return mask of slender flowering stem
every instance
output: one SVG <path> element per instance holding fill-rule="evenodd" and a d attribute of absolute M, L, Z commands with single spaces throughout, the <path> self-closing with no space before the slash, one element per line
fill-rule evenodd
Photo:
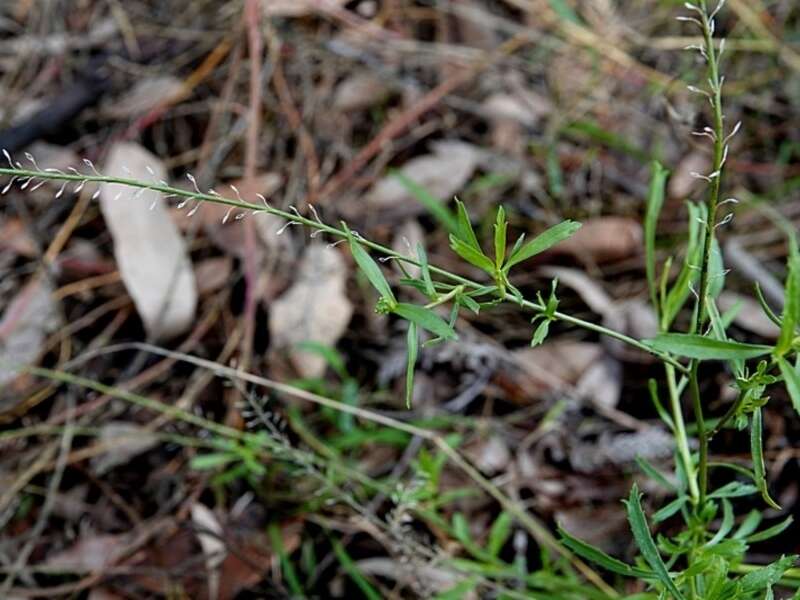
<path fill-rule="evenodd" d="M 156 191 L 168 197 L 180 197 L 186 199 L 180 203 L 185 206 L 188 201 L 215 203 L 250 213 L 265 213 L 280 217 L 290 224 L 304 225 L 340 239 L 347 239 L 349 234 L 346 230 L 327 225 L 320 220 L 305 217 L 297 212 L 289 212 L 274 208 L 266 204 L 259 204 L 226 198 L 212 191 L 208 193 L 177 188 L 161 182 L 149 182 L 97 174 L 67 173 L 51 170 L 28 170 L 20 168 L 0 167 L 0 175 L 10 176 L 24 182 L 28 180 L 47 180 L 69 182 L 76 182 L 81 186 L 89 183 L 104 184 L 114 184 Z M 621 332 L 559 312 L 554 312 L 553 318 L 572 325 L 616 339 L 630 346 L 654 355 L 684 374 L 688 373 L 688 368 L 667 353 L 655 350 L 638 340 Z M 358 240 L 362 245 L 388 257 L 416 267 L 422 266 L 417 260 L 399 253 L 389 248 L 358 236 Z M 473 290 L 484 289 L 485 285 L 450 272 L 430 264 L 430 272 L 440 276 L 455 284 Z M 546 310 L 546 306 L 534 301 L 524 300 L 520 303 L 518 299 L 508 292 L 503 298 L 535 313 L 541 313 Z"/>
<path fill-rule="evenodd" d="M 720 76 L 719 64 L 720 52 L 714 44 L 715 14 L 709 14 L 706 0 L 701 0 L 698 7 L 699 22 L 704 41 L 704 48 L 702 52 L 707 64 L 708 83 L 710 87 L 707 95 L 711 104 L 713 124 L 710 130 L 705 130 L 713 141 L 713 163 L 712 172 L 704 178 L 709 182 L 706 203 L 706 215 L 702 257 L 700 268 L 700 284 L 697 296 L 692 327 L 693 333 L 702 333 L 711 282 L 711 263 L 720 199 L 722 173 L 727 152 L 722 99 L 723 80 Z M 706 502 L 708 484 L 708 452 L 709 438 L 704 417 L 702 400 L 699 389 L 698 372 L 699 362 L 696 358 L 690 362 L 689 381 L 699 445 L 698 474 L 699 494 L 697 507 L 700 511 Z"/>

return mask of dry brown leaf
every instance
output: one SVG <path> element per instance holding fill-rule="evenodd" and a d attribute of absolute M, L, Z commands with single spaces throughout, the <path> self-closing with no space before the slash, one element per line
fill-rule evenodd
<path fill-rule="evenodd" d="M 41 169 L 53 169 L 66 170 L 70 167 L 75 167 L 79 166 L 81 162 L 80 158 L 75 151 L 70 148 L 40 141 L 34 143 L 30 146 L 29 151 L 35 158 L 38 164 Z M 57 181 L 54 181 L 50 184 L 59 188 L 62 184 Z"/>
<path fill-rule="evenodd" d="M 197 282 L 199 296 L 203 296 L 209 294 L 218 290 L 229 284 L 233 267 L 233 262 L 231 258 L 227 256 L 221 256 L 202 260 L 195 265 L 195 278 Z"/>
<path fill-rule="evenodd" d="M 580 396 L 588 399 L 600 410 L 615 409 L 621 396 L 622 388 L 622 370 L 619 362 L 609 356 L 604 356 L 593 362 L 582 375 L 576 386 L 576 393 Z"/>
<path fill-rule="evenodd" d="M 594 343 L 565 340 L 553 340 L 533 348 L 524 348 L 513 352 L 516 362 L 531 379 L 525 390 L 533 397 L 538 396 L 576 384 L 585 371 L 593 364 L 601 358 L 604 352 L 602 346 Z"/>
<path fill-rule="evenodd" d="M 170 75 L 161 75 L 138 80 L 130 90 L 123 96 L 116 99 L 104 110 L 111 118 L 121 119 L 138 116 L 148 112 L 170 101 L 184 90 L 184 83 L 179 79 Z"/>
<path fill-rule="evenodd" d="M 517 155 L 521 155 L 524 151 L 526 140 L 524 128 L 536 125 L 540 119 L 550 112 L 551 108 L 546 100 L 535 94 L 520 89 L 516 95 L 499 92 L 492 95 L 483 103 L 484 110 L 491 119 L 491 132 L 493 145 L 504 152 Z"/>
<path fill-rule="evenodd" d="M 611 298 L 598 282 L 582 271 L 558 267 L 548 267 L 541 271 L 549 277 L 558 278 L 559 284 L 571 288 L 577 292 L 590 309 L 603 317 L 603 325 L 616 331 L 627 334 L 637 339 L 651 338 L 659 332 L 657 318 L 651 306 L 639 298 L 632 298 L 621 300 Z M 601 341 L 618 359 L 635 362 L 646 363 L 651 362 L 655 359 L 651 354 L 631 348 L 621 341 L 604 336 Z"/>
<path fill-rule="evenodd" d="M 208 592 L 209 598 L 218 598 L 219 594 L 220 578 L 219 568 L 227 556 L 227 549 L 223 529 L 217 518 L 211 510 L 204 505 L 196 502 L 191 507 L 192 522 L 198 531 L 197 536 L 204 555 L 207 575 Z"/>
<path fill-rule="evenodd" d="M 359 560 L 357 564 L 360 571 L 369 575 L 385 578 L 409 585 L 420 585 L 432 592 L 431 596 L 444 591 L 457 585 L 464 577 L 460 574 L 442 567 L 437 567 L 433 564 L 426 565 L 412 564 L 407 561 L 399 561 L 392 558 L 376 557 Z M 472 600 L 476 597 L 473 592 L 463 597 L 463 600 Z"/>
<path fill-rule="evenodd" d="M 711 168 L 711 162 L 709 156 L 705 153 L 698 151 L 693 151 L 686 155 L 679 163 L 675 169 L 669 180 L 668 187 L 668 193 L 669 197 L 682 200 L 688 198 L 702 183 L 691 173 L 707 174 Z"/>
<path fill-rule="evenodd" d="M 184 333 L 193 323 L 197 302 L 196 283 L 185 243 L 167 211 L 161 194 L 151 190 L 141 190 L 116 184 L 103 184 L 100 189 L 100 206 L 114 243 L 114 253 L 123 280 L 150 337 L 160 341 Z M 108 176 L 146 180 L 164 180 L 167 170 L 159 159 L 137 144 L 129 142 L 118 142 L 111 149 L 104 170 Z"/>
<path fill-rule="evenodd" d="M 738 305 L 739 308 L 734 318 L 734 322 L 739 326 L 766 339 L 775 340 L 780 336 L 780 328 L 772 321 L 766 315 L 758 302 L 752 298 L 729 291 L 723 291 L 718 298 L 719 310 L 724 313 Z"/>
<path fill-rule="evenodd" d="M 392 249 L 400 255 L 413 257 L 416 261 L 417 253 L 417 244 L 425 245 L 425 234 L 423 228 L 416 219 L 408 219 L 398 228 L 392 243 Z M 413 277 L 419 277 L 421 272 L 419 268 L 408 264 L 403 264 L 406 271 Z M 401 271 L 399 266 L 395 260 L 395 268 L 399 273 Z"/>
<path fill-rule="evenodd" d="M 35 241 L 29 234 L 22 221 L 18 218 L 13 218 L 0 221 L 0 248 L 6 249 L 17 255 L 29 258 L 34 257 L 37 252 L 37 247 Z"/>
<path fill-rule="evenodd" d="M 476 443 L 471 444 L 465 448 L 465 453 L 472 461 L 479 470 L 485 474 L 490 476 L 501 472 L 505 472 L 512 458 L 510 448 L 500 435 L 492 435 L 488 437 L 479 439 Z"/>
<path fill-rule="evenodd" d="M 582 227 L 571 237 L 557 245 L 553 250 L 558 253 L 571 255 L 581 262 L 590 261 L 594 263 L 600 263 L 611 262 L 635 256 L 641 253 L 643 241 L 643 232 L 641 224 L 636 220 L 624 217 L 609 216 L 591 219 L 583 223 Z"/>
<path fill-rule="evenodd" d="M 357 73 L 347 77 L 337 85 L 333 100 L 333 109 L 342 112 L 346 112 L 362 110 L 378 104 L 384 100 L 390 92 L 390 87 L 380 78 L 369 73 Z"/>
<path fill-rule="evenodd" d="M 126 464 L 133 458 L 147 451 L 157 445 L 159 441 L 155 433 L 132 423 L 111 421 L 102 425 L 99 438 L 107 447 L 105 452 L 91 460 L 92 469 L 96 475 L 101 476 L 117 466 Z"/>
<path fill-rule="evenodd" d="M 559 525 L 573 535 L 607 552 L 618 553 L 630 542 L 630 536 L 626 514 L 621 506 L 603 505 L 598 507 L 580 507 L 558 510 L 555 514 L 555 518 Z"/>
<path fill-rule="evenodd" d="M 79 573 L 94 573 L 99 572 L 104 568 L 113 564 L 126 550 L 127 540 L 125 536 L 106 534 L 83 534 L 74 545 L 48 557 L 44 565 L 51 568 L 56 568 Z"/>
<path fill-rule="evenodd" d="M 409 161 L 399 170 L 407 177 L 422 187 L 435 198 L 444 201 L 450 200 L 468 181 L 478 164 L 480 156 L 478 149 L 467 143 L 455 141 L 443 141 L 432 145 L 433 153 L 421 156 Z M 395 176 L 388 175 L 375 184 L 365 197 L 370 206 L 381 209 L 399 208 L 411 214 L 423 213 L 425 209 Z"/>
<path fill-rule="evenodd" d="M 325 373 L 326 361 L 317 354 L 302 351 L 295 348 L 299 343 L 312 341 L 329 346 L 334 346 L 346 329 L 353 311 L 352 306 L 345 293 L 347 270 L 344 261 L 338 251 L 323 244 L 314 244 L 307 248 L 299 266 L 294 285 L 270 305 L 269 326 L 271 335 L 276 347 L 288 349 L 293 364 L 302 377 L 318 377 Z"/>
<path fill-rule="evenodd" d="M 552 106 L 548 100 L 533 92 L 526 90 L 518 90 L 515 94 L 498 92 L 488 97 L 483 104 L 484 109 L 489 117 L 496 120 L 512 120 L 529 127 L 535 125 L 552 111 Z"/>
<path fill-rule="evenodd" d="M 265 16 L 270 17 L 301 17 L 341 7 L 346 3 L 346 0 L 269 0 L 261 3 L 262 9 Z"/>
<path fill-rule="evenodd" d="M 33 279 L 21 289 L 7 307 L 0 322 L 0 390 L 17 377 L 23 368 L 33 363 L 41 352 L 46 335 L 56 327 L 59 320 L 57 306 L 52 297 L 52 288 L 44 278 L 37 277 Z"/>

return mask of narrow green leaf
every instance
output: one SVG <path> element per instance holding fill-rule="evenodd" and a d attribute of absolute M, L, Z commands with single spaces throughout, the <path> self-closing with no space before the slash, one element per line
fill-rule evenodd
<path fill-rule="evenodd" d="M 765 502 L 770 506 L 776 509 L 780 510 L 780 506 L 770 497 L 766 477 L 766 471 L 763 450 L 762 430 L 763 429 L 761 408 L 757 408 L 753 411 L 751 425 L 751 453 L 753 462 L 754 480 Z"/>
<path fill-rule="evenodd" d="M 433 597 L 433 600 L 460 600 L 466 597 L 474 590 L 475 590 L 480 579 L 476 577 L 472 577 L 464 580 L 452 587 L 440 593 Z"/>
<path fill-rule="evenodd" d="M 506 247 L 507 222 L 506 220 L 504 207 L 500 206 L 497 211 L 496 222 L 494 226 L 494 236 L 495 264 L 498 271 L 502 266 L 505 259 Z"/>
<path fill-rule="evenodd" d="M 647 201 L 647 207 L 644 226 L 645 241 L 646 273 L 652 304 L 658 314 L 659 309 L 658 300 L 658 283 L 656 273 L 655 243 L 657 224 L 664 203 L 666 180 L 670 172 L 655 160 L 651 167 L 651 178 Z"/>
<path fill-rule="evenodd" d="M 211 470 L 238 460 L 238 456 L 228 453 L 209 453 L 193 457 L 190 461 L 190 468 L 197 470 Z"/>
<path fill-rule="evenodd" d="M 732 481 L 724 485 L 708 495 L 708 499 L 718 499 L 743 497 L 751 495 L 759 491 L 757 486 L 736 481 Z"/>
<path fill-rule="evenodd" d="M 370 582 L 366 579 L 350 556 L 347 552 L 343 544 L 337 539 L 331 539 L 333 550 L 343 569 L 361 591 L 364 597 L 368 600 L 381 600 L 382 596 Z"/>
<path fill-rule="evenodd" d="M 299 350 L 315 354 L 323 358 L 328 365 L 332 368 L 341 379 L 346 379 L 348 375 L 344 359 L 341 353 L 331 346 L 314 341 L 305 341 L 297 343 L 295 347 Z"/>
<path fill-rule="evenodd" d="M 709 298 L 706 303 L 708 316 L 712 327 L 712 335 L 714 339 L 722 341 L 729 341 L 726 332 L 727 328 L 739 309 L 735 306 L 723 316 L 720 314 L 715 301 Z M 743 359 L 731 359 L 729 362 L 733 372 L 739 377 L 745 377 L 745 364 Z"/>
<path fill-rule="evenodd" d="M 415 366 L 418 355 L 418 337 L 417 324 L 414 322 L 409 322 L 409 326 L 407 336 L 407 357 L 406 380 L 406 406 L 410 410 L 412 402 Z"/>
<path fill-rule="evenodd" d="M 513 256 L 519 251 L 523 244 L 525 239 L 525 234 L 523 233 L 518 237 L 511 250 L 508 256 Z"/>
<path fill-rule="evenodd" d="M 790 257 L 788 273 L 785 288 L 785 303 L 780 334 L 776 349 L 776 353 L 781 356 L 791 349 L 792 342 L 795 337 L 797 327 L 800 326 L 800 257 L 793 253 Z"/>
<path fill-rule="evenodd" d="M 712 241 L 712 249 L 709 264 L 709 271 L 708 298 L 713 299 L 718 297 L 724 287 L 726 271 L 724 265 L 722 252 L 716 237 Z"/>
<path fill-rule="evenodd" d="M 688 223 L 689 237 L 685 258 L 679 274 L 663 302 L 661 320 L 663 330 L 668 329 L 677 315 L 685 304 L 691 292 L 691 286 L 695 283 L 699 273 L 695 266 L 699 263 L 702 250 L 700 239 L 700 221 L 704 219 L 704 206 L 688 202 L 689 219 Z"/>
<path fill-rule="evenodd" d="M 775 324 L 780 328 L 782 326 L 782 322 L 768 304 L 759 283 L 755 282 L 754 286 L 756 297 L 765 315 Z"/>
<path fill-rule="evenodd" d="M 549 0 L 549 4 L 553 10 L 560 18 L 575 24 L 580 24 L 581 20 L 570 5 L 564 0 Z"/>
<path fill-rule="evenodd" d="M 638 486 L 634 483 L 629 498 L 625 503 L 627 508 L 629 522 L 637 545 L 645 560 L 652 569 L 658 579 L 676 600 L 685 600 L 684 596 L 677 587 L 669 573 L 660 555 L 650 532 L 644 512 L 641 505 L 641 496 Z"/>
<path fill-rule="evenodd" d="M 772 351 L 772 346 L 749 344 L 732 341 L 718 340 L 695 334 L 668 333 L 659 335 L 655 338 L 644 341 L 653 349 L 663 352 L 667 352 L 684 357 L 703 360 L 721 360 L 744 359 L 752 358 L 768 354 Z"/>
<path fill-rule="evenodd" d="M 558 525 L 558 531 L 562 538 L 562 541 L 565 546 L 581 557 L 607 570 L 620 575 L 645 579 L 650 579 L 654 577 L 654 573 L 640 568 L 634 567 L 607 554 L 603 551 L 571 535 L 560 525 Z"/>
<path fill-rule="evenodd" d="M 641 456 L 637 456 L 635 460 L 638 466 L 652 479 L 666 489 L 673 492 L 677 492 L 678 488 L 665 477 L 662 473 L 645 458 Z"/>
<path fill-rule="evenodd" d="M 455 536 L 464 548 L 471 554 L 480 560 L 488 560 L 489 558 L 487 554 L 474 540 L 470 531 L 469 525 L 464 514 L 460 512 L 455 512 L 452 518 L 452 522 L 453 532 Z"/>
<path fill-rule="evenodd" d="M 471 264 L 490 274 L 494 273 L 495 267 L 494 262 L 482 252 L 479 247 L 477 250 L 460 239 L 450 235 L 450 243 L 451 249 L 462 258 Z"/>
<path fill-rule="evenodd" d="M 421 306 L 404 303 L 398 303 L 394 308 L 392 312 L 424 329 L 429 331 L 446 340 L 453 340 L 458 338 L 453 329 L 440 317 L 432 310 Z"/>
<path fill-rule="evenodd" d="M 274 522 L 269 525 L 268 530 L 273 552 L 277 554 L 278 556 L 282 571 L 290 590 L 295 597 L 304 597 L 305 593 L 300 582 L 293 564 L 289 557 L 283 542 L 283 536 L 280 528 L 278 524 Z"/>
<path fill-rule="evenodd" d="M 767 540 L 778 535 L 787 529 L 793 522 L 793 517 L 790 516 L 773 526 L 751 535 L 746 538 L 747 543 L 754 543 Z"/>
<path fill-rule="evenodd" d="M 498 556 L 502 548 L 508 539 L 511 533 L 513 522 L 513 517 L 507 511 L 503 511 L 495 520 L 491 528 L 488 536 L 488 540 L 486 548 L 487 552 L 494 558 Z"/>
<path fill-rule="evenodd" d="M 521 247 L 516 253 L 511 255 L 505 265 L 503 270 L 507 271 L 513 266 L 549 249 L 556 244 L 570 237 L 581 227 L 581 223 L 569 220 L 567 220 L 548 229 Z"/>
<path fill-rule="evenodd" d="M 459 229 L 458 219 L 453 215 L 444 203 L 435 197 L 426 189 L 401 171 L 392 171 L 391 175 L 396 178 L 407 191 L 428 210 L 428 211 L 448 232 L 454 234 L 458 233 Z"/>
<path fill-rule="evenodd" d="M 763 515 L 757 510 L 751 510 L 734 533 L 732 537 L 734 539 L 745 539 L 757 529 L 763 518 Z"/>
<path fill-rule="evenodd" d="M 424 247 L 421 243 L 418 243 L 416 248 L 417 252 L 418 260 L 420 264 L 420 269 L 424 285 L 425 293 L 431 298 L 436 298 L 436 293 L 430 272 L 427 254 Z"/>
<path fill-rule="evenodd" d="M 476 236 L 472 227 L 471 221 L 464 204 L 458 199 L 456 199 L 457 210 L 458 232 L 457 237 L 465 244 L 482 255 L 482 252 Z"/>
<path fill-rule="evenodd" d="M 387 280 L 384 276 L 379 266 L 376 262 L 362 246 L 358 243 L 352 234 L 349 238 L 350 250 L 357 264 L 363 273 L 384 299 L 392 305 L 396 304 L 396 299 Z"/>
<path fill-rule="evenodd" d="M 784 357 L 777 357 L 776 360 L 780 369 L 788 393 L 791 399 L 795 411 L 800 415 L 800 373 L 797 368 L 793 367 Z"/>
<path fill-rule="evenodd" d="M 719 544 L 728 534 L 732 530 L 734 523 L 734 515 L 732 503 L 727 499 L 722 499 L 723 511 L 723 517 L 720 526 L 718 530 L 709 542 L 705 545 L 709 547 Z"/>
<path fill-rule="evenodd" d="M 674 515 L 685 505 L 688 499 L 686 496 L 680 496 L 663 507 L 653 514 L 653 521 L 656 523 L 661 523 Z"/>

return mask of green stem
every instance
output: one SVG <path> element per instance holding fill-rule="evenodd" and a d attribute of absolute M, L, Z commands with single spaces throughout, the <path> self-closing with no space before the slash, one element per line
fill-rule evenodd
<path fill-rule="evenodd" d="M 23 180 L 50 180 L 81 183 L 115 184 L 152 190 L 168 196 L 185 198 L 199 202 L 210 202 L 254 213 L 262 212 L 274 215 L 289 221 L 316 229 L 334 237 L 347 239 L 348 235 L 346 231 L 300 215 L 263 205 L 237 200 L 232 200 L 216 194 L 211 194 L 177 188 L 155 182 L 151 183 L 132 179 L 98 175 L 71 174 L 54 171 L 40 171 L 15 168 L 0 168 L 0 174 Z M 688 368 L 666 353 L 656 351 L 639 341 L 620 332 L 571 316 L 556 312 L 553 317 L 564 322 L 616 339 L 638 349 L 654 355 L 683 373 L 688 373 Z M 360 237 L 359 242 L 364 246 L 391 258 L 417 267 L 421 266 L 417 260 L 403 255 L 389 248 Z M 431 265 L 430 271 L 451 281 L 471 289 L 483 289 L 485 285 Z M 545 312 L 545 307 L 535 302 L 524 300 L 521 305 L 529 310 L 538 313 Z M 518 299 L 507 293 L 504 299 L 519 305 Z"/>
<path fill-rule="evenodd" d="M 707 11 L 706 2 L 702 0 L 702 27 L 706 53 L 713 115 L 714 149 L 713 169 L 708 191 L 704 241 L 700 274 L 700 286 L 692 328 L 695 333 L 701 333 L 705 312 L 705 303 L 709 295 L 710 281 L 710 265 L 715 235 L 724 157 L 725 135 L 722 102 L 722 88 L 719 74 L 718 55 L 713 40 L 713 34 Z M 699 360 L 694 359 L 690 364 L 689 375 L 693 409 L 696 423 L 699 446 L 698 476 L 699 484 L 698 511 L 705 503 L 708 480 L 708 436 L 706 431 L 702 401 L 699 390 L 698 373 Z"/>
<path fill-rule="evenodd" d="M 693 361 L 691 367 L 690 380 L 690 384 L 694 414 L 696 418 L 696 424 L 699 447 L 698 474 L 699 493 L 697 506 L 699 511 L 704 506 L 707 494 L 708 482 L 708 447 L 709 437 L 706 431 L 705 421 L 703 417 L 703 412 L 698 380 L 698 361 Z"/>
<path fill-rule="evenodd" d="M 686 475 L 691 499 L 695 503 L 699 502 L 700 493 L 697 476 L 691 454 L 688 437 L 680 401 L 680 394 L 676 381 L 675 369 L 670 365 L 665 365 L 668 390 L 678 453 Z"/>

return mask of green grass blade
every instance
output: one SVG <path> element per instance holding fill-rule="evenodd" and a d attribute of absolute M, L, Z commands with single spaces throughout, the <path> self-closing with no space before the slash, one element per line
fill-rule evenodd
<path fill-rule="evenodd" d="M 281 568 L 287 584 L 293 596 L 300 598 L 305 597 L 305 593 L 292 563 L 289 559 L 283 540 L 279 526 L 275 523 L 271 523 L 268 530 L 273 552 L 278 556 Z"/>
<path fill-rule="evenodd" d="M 655 243 L 657 224 L 663 206 L 665 195 L 665 186 L 669 172 L 659 162 L 653 161 L 651 169 L 651 178 L 648 196 L 644 227 L 645 240 L 646 274 L 652 304 L 658 315 L 659 310 L 658 297 L 658 283 L 656 273 Z"/>
<path fill-rule="evenodd" d="M 350 578 L 358 587 L 364 595 L 367 600 L 381 600 L 382 596 L 369 581 L 365 578 L 340 541 L 334 539 L 332 542 L 333 549 L 336 556 L 345 571 Z"/>
<path fill-rule="evenodd" d="M 458 219 L 451 212 L 443 202 L 436 198 L 426 189 L 415 181 L 400 171 L 392 171 L 391 175 L 396 178 L 411 195 L 424 206 L 429 213 L 450 233 L 455 234 L 459 233 L 459 226 Z"/>

